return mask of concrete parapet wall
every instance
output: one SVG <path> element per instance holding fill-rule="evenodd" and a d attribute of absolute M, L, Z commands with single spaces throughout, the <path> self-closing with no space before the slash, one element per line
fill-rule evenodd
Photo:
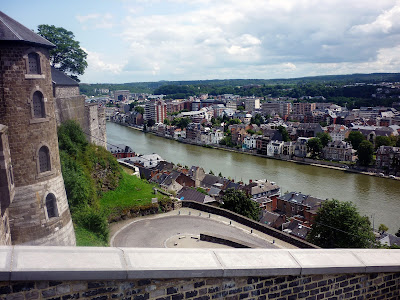
<path fill-rule="evenodd" d="M 347 250 L 328 249 L 271 250 L 261 249 L 169 249 L 108 248 L 2 246 L 0 250 L 0 298 L 5 299 L 154 299 L 216 299 L 341 299 L 345 298 L 366 299 L 398 299 L 400 294 L 400 250 L 351 249 Z"/>
<path fill-rule="evenodd" d="M 200 240 L 218 244 L 220 244 L 228 246 L 235 248 L 260 248 L 259 246 L 248 243 L 235 239 L 225 237 L 220 235 L 208 233 L 200 233 Z"/>
<path fill-rule="evenodd" d="M 211 205 L 204 204 L 197 202 L 184 200 L 186 201 L 182 201 L 182 206 L 199 210 L 218 215 L 226 217 L 232 220 L 249 227 L 291 244 L 300 248 L 319 248 L 319 247 L 293 236 L 273 228 L 240 215 L 228 210 L 216 207 Z"/>

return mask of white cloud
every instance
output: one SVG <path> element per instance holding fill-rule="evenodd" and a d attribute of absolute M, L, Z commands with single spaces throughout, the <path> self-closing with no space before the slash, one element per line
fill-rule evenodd
<path fill-rule="evenodd" d="M 359 25 L 354 26 L 351 30 L 355 33 L 374 34 L 381 33 L 388 34 L 395 31 L 399 33 L 400 29 L 400 1 L 389 10 L 383 12 L 382 14 L 378 15 L 374 21 L 370 23 Z"/>
<path fill-rule="evenodd" d="M 114 27 L 113 18 L 112 14 L 107 13 L 105 14 L 93 13 L 91 14 L 86 15 L 80 16 L 82 15 L 77 15 L 76 18 L 78 22 L 82 24 L 84 29 L 86 30 L 90 28 L 97 29 L 109 29 L 113 27 Z"/>
<path fill-rule="evenodd" d="M 77 14 L 76 18 L 79 22 L 80 23 L 84 23 L 90 20 L 97 19 L 100 17 L 100 14 L 89 14 L 84 16 L 78 15 Z"/>
<path fill-rule="evenodd" d="M 122 0 L 124 11 L 119 14 L 117 23 L 112 15 L 92 14 L 77 16 L 77 20 L 83 25 L 89 28 L 112 28 L 114 35 L 119 37 L 118 43 L 112 43 L 121 51 L 125 50 L 124 62 L 107 63 L 93 54 L 92 58 L 96 66 L 126 77 L 125 81 L 137 80 L 142 81 L 157 80 L 227 78 L 262 78 L 303 76 L 325 74 L 338 74 L 358 72 L 393 71 L 400 71 L 396 50 L 400 47 L 400 0 L 324 0 L 323 2 L 315 0 L 254 0 L 250 1 L 236 0 L 195 0 L 191 1 L 179 0 Z"/>
<path fill-rule="evenodd" d="M 97 71 L 104 72 L 109 72 L 114 74 L 118 74 L 122 71 L 124 64 L 122 63 L 115 63 L 105 62 L 103 58 L 103 55 L 97 52 L 93 52 L 86 50 L 88 49 L 82 49 L 88 54 L 87 58 L 88 68 L 87 72 L 99 72 Z"/>

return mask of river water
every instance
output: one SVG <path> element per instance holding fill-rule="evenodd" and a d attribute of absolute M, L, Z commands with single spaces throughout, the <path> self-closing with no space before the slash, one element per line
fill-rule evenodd
<path fill-rule="evenodd" d="M 323 168 L 264 158 L 238 153 L 213 149 L 180 143 L 175 141 L 155 136 L 149 133 L 145 134 L 139 131 L 116 124 L 107 122 L 107 141 L 112 144 L 127 144 L 137 153 L 145 154 L 156 153 L 168 161 L 189 166 L 195 165 L 203 167 L 207 173 L 212 170 L 216 176 L 220 171 L 223 176 L 246 182 L 250 179 L 266 179 L 276 182 L 281 188 L 282 193 L 296 191 L 323 199 L 337 199 L 341 201 L 351 201 L 356 205 L 362 215 L 367 215 L 374 223 L 376 228 L 382 223 L 389 227 L 389 232 L 394 233 L 400 228 L 400 181 L 359 174 L 348 173 L 343 171 Z"/>

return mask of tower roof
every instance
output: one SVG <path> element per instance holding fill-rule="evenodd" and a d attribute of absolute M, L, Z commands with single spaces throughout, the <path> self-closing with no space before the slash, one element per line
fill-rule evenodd
<path fill-rule="evenodd" d="M 43 47 L 52 48 L 56 46 L 47 40 L 26 27 L 21 24 L 0 11 L 0 44 L 6 41 L 11 42 L 9 41 L 25 43 L 42 46 Z"/>

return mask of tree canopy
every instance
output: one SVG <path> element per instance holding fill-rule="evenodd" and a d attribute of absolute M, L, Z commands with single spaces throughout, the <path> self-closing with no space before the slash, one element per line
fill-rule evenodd
<path fill-rule="evenodd" d="M 222 208 L 227 209 L 244 216 L 258 221 L 259 219 L 260 209 L 258 203 L 252 200 L 247 196 L 245 192 L 231 188 L 232 189 L 228 189 L 222 199 L 223 203 Z"/>
<path fill-rule="evenodd" d="M 347 139 L 351 144 L 354 150 L 357 150 L 360 143 L 365 139 L 362 133 L 358 131 L 351 131 Z"/>
<path fill-rule="evenodd" d="M 89 64 L 86 63 L 87 54 L 80 46 L 78 41 L 76 41 L 73 33 L 61 27 L 56 27 L 52 25 L 43 24 L 38 26 L 38 34 L 45 38 L 49 41 L 56 45 L 56 48 L 50 50 L 50 64 L 57 69 L 70 75 L 71 78 L 78 80 L 77 75 L 82 75 Z"/>
<path fill-rule="evenodd" d="M 282 139 L 285 143 L 286 142 L 290 141 L 290 137 L 288 132 L 286 128 L 284 126 L 280 125 L 278 128 L 278 130 L 281 134 L 282 135 Z"/>
<path fill-rule="evenodd" d="M 359 144 L 357 152 L 359 164 L 364 166 L 368 166 L 372 161 L 373 159 L 373 155 L 374 151 L 372 143 L 366 140 L 364 140 Z"/>
<path fill-rule="evenodd" d="M 311 151 L 311 157 L 313 158 L 317 157 L 320 153 L 323 147 L 322 144 L 321 140 L 318 138 L 311 138 L 307 143 L 307 149 L 310 153 Z"/>
<path fill-rule="evenodd" d="M 331 136 L 327 133 L 325 132 L 321 132 L 323 133 L 317 133 L 317 137 L 319 138 L 321 142 L 323 147 L 326 147 L 331 140 L 332 142 L 332 140 Z"/>
<path fill-rule="evenodd" d="M 368 217 L 360 215 L 355 205 L 350 202 L 339 202 L 338 200 L 332 199 L 323 202 L 321 207 L 318 211 L 307 239 L 312 243 L 323 248 L 369 248 L 373 246 L 375 240 L 372 228 Z"/>

